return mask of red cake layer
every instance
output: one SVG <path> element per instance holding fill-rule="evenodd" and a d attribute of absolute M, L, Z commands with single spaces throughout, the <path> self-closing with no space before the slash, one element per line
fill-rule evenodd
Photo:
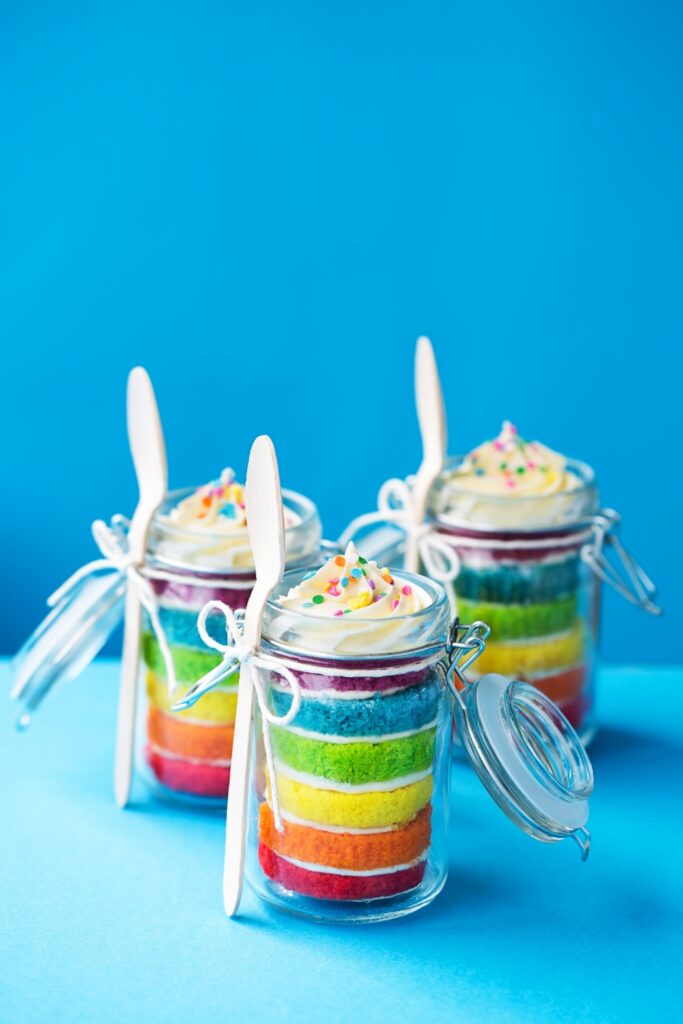
<path fill-rule="evenodd" d="M 567 702 L 560 702 L 558 706 L 564 715 L 577 732 L 581 733 L 587 719 L 592 709 L 592 699 L 590 694 L 584 694 L 571 701 Z"/>
<path fill-rule="evenodd" d="M 293 864 L 280 857 L 261 842 L 258 849 L 259 864 L 267 876 L 287 889 L 309 897 L 334 900 L 360 900 L 392 896 L 415 888 L 422 880 L 426 866 L 426 861 L 392 873 L 363 876 L 330 874 L 307 869 Z"/>
<path fill-rule="evenodd" d="M 147 761 L 152 771 L 161 784 L 176 792 L 208 797 L 227 798 L 230 775 L 230 767 L 205 763 L 198 763 L 176 757 L 167 756 L 157 750 L 147 747 L 146 752 Z"/>
<path fill-rule="evenodd" d="M 579 698 L 585 687 L 588 674 L 588 665 L 580 664 L 540 677 L 534 677 L 526 680 L 546 695 L 550 700 L 559 705 Z M 521 673 L 518 678 L 525 680 L 525 676 Z"/>

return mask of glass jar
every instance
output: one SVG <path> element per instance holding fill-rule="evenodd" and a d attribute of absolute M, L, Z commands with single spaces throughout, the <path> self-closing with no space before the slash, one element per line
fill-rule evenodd
<path fill-rule="evenodd" d="M 171 715 L 171 708 L 195 683 L 221 663 L 221 656 L 204 645 L 197 628 L 198 613 L 208 601 L 221 600 L 237 611 L 245 608 L 255 581 L 251 552 L 247 541 L 237 548 L 231 536 L 181 529 L 168 518 L 168 512 L 194 491 L 190 489 L 170 494 L 153 519 L 149 534 L 144 573 L 155 593 L 158 617 L 172 656 L 176 687 L 170 689 L 162 650 L 148 613 L 144 612 L 140 651 L 140 671 L 143 694 L 144 713 L 138 716 L 137 764 L 140 772 L 163 795 L 219 806 L 225 802 L 228 790 L 239 672 L 235 671 L 195 707 Z M 283 503 L 295 521 L 285 532 L 287 567 L 306 567 L 319 556 L 321 541 L 320 523 L 316 508 L 307 498 L 284 490 Z M 225 642 L 223 622 L 210 617 L 209 631 Z"/>
<path fill-rule="evenodd" d="M 313 917 L 348 920 L 385 919 L 410 912 L 430 902 L 443 887 L 447 870 L 448 757 L 451 740 L 451 715 L 440 665 L 450 616 L 446 594 L 440 586 L 420 580 L 434 604 L 402 622 L 403 636 L 392 636 L 392 653 L 382 652 L 381 623 L 369 626 L 366 654 L 316 654 L 316 631 L 329 626 L 329 621 L 285 610 L 271 597 L 264 618 L 263 650 L 283 663 L 296 678 L 302 694 L 301 706 L 290 724 L 270 727 L 276 779 L 276 796 L 267 768 L 262 719 L 258 714 L 247 870 L 248 883 L 269 903 Z M 292 699 L 278 674 L 263 673 L 270 712 L 279 717 L 286 715 Z M 273 801 L 278 800 L 283 829 L 276 829 Z M 288 590 L 295 575 L 286 576 L 280 594 Z"/>
<path fill-rule="evenodd" d="M 341 544 L 380 524 L 382 542 L 405 555 L 408 537 L 413 539 L 421 570 L 447 587 L 453 613 L 466 621 L 484 620 L 491 627 L 491 640 L 478 667 L 481 673 L 499 672 L 533 684 L 558 704 L 587 744 L 595 733 L 594 684 L 600 621 L 601 582 L 607 583 L 629 601 L 656 616 L 655 586 L 617 537 L 620 518 L 613 509 L 600 509 L 597 485 L 590 466 L 567 459 L 567 470 L 581 482 L 573 491 L 512 498 L 472 492 L 454 482 L 453 473 L 464 457 L 449 459 L 429 492 L 424 520 L 415 511 L 412 490 L 414 478 L 389 480 L 380 489 L 377 510 L 356 517 L 341 535 Z"/>
<path fill-rule="evenodd" d="M 287 573 L 266 604 L 260 648 L 250 654 L 241 648 L 232 609 L 222 606 L 231 633 L 223 649 L 223 666 L 199 682 L 193 700 L 206 699 L 234 669 L 236 659 L 250 657 L 257 698 L 248 815 L 247 882 L 260 897 L 277 908 L 320 921 L 373 922 L 405 915 L 429 904 L 444 886 L 448 867 L 448 786 L 453 721 L 465 750 L 483 784 L 509 818 L 535 839 L 553 843 L 572 836 L 587 856 L 589 846 L 587 798 L 592 789 L 592 769 L 578 737 L 558 710 L 534 688 L 491 673 L 470 684 L 464 672 L 484 650 L 488 628 L 481 622 L 465 628 L 450 620 L 448 598 L 442 585 L 403 571 L 400 581 L 425 590 L 432 604 L 411 615 L 374 619 L 321 618 L 283 606 L 278 600 L 302 575 Z"/>
<path fill-rule="evenodd" d="M 594 684 L 600 617 L 600 580 L 611 567 L 604 559 L 602 543 L 618 521 L 615 512 L 600 512 L 596 478 L 590 466 L 568 459 L 567 468 L 581 483 L 575 490 L 557 494 L 511 498 L 476 494 L 454 484 L 452 473 L 462 459 L 450 460 L 432 489 L 428 504 L 430 526 L 438 542 L 445 542 L 454 554 L 455 576 L 447 583 L 453 611 L 466 621 L 483 619 L 491 628 L 491 638 L 477 665 L 478 673 L 497 672 L 531 683 L 557 704 L 587 744 L 595 733 Z M 622 583 L 622 592 L 655 612 L 643 580 L 649 581 L 619 545 L 624 564 L 641 573 L 635 597 Z"/>
<path fill-rule="evenodd" d="M 102 557 L 78 569 L 48 600 L 51 611 L 18 652 L 13 663 L 14 686 L 11 694 L 22 706 L 17 726 L 25 729 L 42 701 L 63 683 L 78 676 L 97 655 L 123 617 L 126 588 L 132 585 L 147 595 L 143 604 L 139 662 L 139 697 L 136 710 L 136 771 L 156 795 L 170 796 L 206 805 L 224 806 L 229 782 L 233 724 L 236 707 L 238 672 L 234 672 L 201 705 L 187 713 L 170 715 L 170 707 L 203 675 L 221 662 L 221 658 L 204 646 L 197 630 L 197 614 L 207 600 L 218 598 L 240 609 L 245 607 L 254 582 L 249 547 L 228 547 L 227 535 L 178 529 L 165 514 L 195 490 L 191 488 L 170 493 L 155 515 L 149 531 L 144 562 L 139 568 L 128 563 L 128 519 L 117 514 L 108 525 L 100 520 L 92 526 Z M 283 490 L 283 504 L 294 516 L 285 534 L 287 565 L 305 567 L 318 558 L 321 548 L 321 525 L 315 505 L 308 498 Z M 164 645 L 172 658 L 176 689 L 169 687 Z M 156 623 L 149 612 L 149 596 Z"/>

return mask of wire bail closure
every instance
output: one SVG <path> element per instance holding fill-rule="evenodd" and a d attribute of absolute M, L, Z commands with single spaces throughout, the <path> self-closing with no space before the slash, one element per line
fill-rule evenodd
<path fill-rule="evenodd" d="M 662 610 L 653 600 L 656 593 L 656 586 L 642 567 L 626 549 L 617 534 L 622 517 L 613 509 L 609 508 L 601 511 L 592 519 L 593 540 L 581 548 L 581 558 L 595 573 L 599 578 L 632 604 L 654 615 L 660 615 Z M 608 558 L 605 549 L 611 546 L 615 551 L 619 564 L 617 568 Z"/>
<path fill-rule="evenodd" d="M 446 672 L 446 680 L 449 690 L 465 714 L 469 713 L 460 691 L 471 685 L 465 674 L 484 651 L 486 642 L 490 632 L 490 627 L 485 623 L 479 620 L 469 625 L 462 625 L 456 615 L 450 626 L 446 646 L 446 654 L 448 661 L 448 668 Z M 455 682 L 456 677 L 462 683 L 459 688 Z"/>

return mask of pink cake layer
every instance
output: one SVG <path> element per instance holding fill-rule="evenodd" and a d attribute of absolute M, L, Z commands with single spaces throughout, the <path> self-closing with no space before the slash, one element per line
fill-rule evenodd
<path fill-rule="evenodd" d="M 564 555 L 578 552 L 585 542 L 585 538 L 572 540 L 577 533 L 576 529 L 559 529 L 555 531 L 538 531 L 534 532 L 514 531 L 479 531 L 472 529 L 452 527 L 439 522 L 437 533 L 445 539 L 465 556 L 475 550 L 467 544 L 467 539 L 484 540 L 488 546 L 476 551 L 485 555 L 487 561 L 492 562 L 511 560 L 518 562 L 535 561 L 553 556 Z M 539 547 L 528 546 L 535 540 L 539 540 Z M 502 542 L 507 546 L 495 548 L 496 541 Z M 520 547 L 514 547 L 514 541 L 520 541 Z M 552 542 L 557 541 L 556 547 Z"/>
<path fill-rule="evenodd" d="M 588 717 L 592 710 L 593 703 L 591 694 L 587 693 L 581 695 L 572 701 L 564 702 L 557 704 L 564 715 L 577 732 L 581 733 Z"/>
<path fill-rule="evenodd" d="M 167 788 L 176 792 L 206 797 L 227 798 L 230 775 L 230 765 L 219 765 L 197 762 L 167 755 L 157 749 L 147 747 L 145 753 L 147 761 L 152 771 L 161 784 Z"/>
<path fill-rule="evenodd" d="M 385 674 L 348 676 L 341 674 L 335 674 L 335 669 L 359 671 L 357 662 L 309 657 L 306 663 L 311 666 L 318 666 L 325 671 L 317 672 L 307 671 L 306 667 L 292 658 L 288 662 L 288 666 L 295 676 L 303 690 L 317 692 L 323 690 L 333 690 L 343 692 L 351 692 L 356 691 L 377 693 L 389 690 L 404 689 L 420 685 L 425 682 L 433 671 L 433 666 L 422 667 L 409 671 L 400 671 L 400 669 L 414 664 L 414 658 L 394 659 L 363 659 L 363 670 L 380 670 Z"/>

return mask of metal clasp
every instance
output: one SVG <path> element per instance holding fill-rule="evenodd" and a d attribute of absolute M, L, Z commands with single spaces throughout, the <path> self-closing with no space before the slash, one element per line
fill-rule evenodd
<path fill-rule="evenodd" d="M 601 580 L 610 586 L 631 603 L 654 615 L 661 615 L 661 609 L 652 599 L 656 593 L 656 587 L 643 568 L 625 548 L 617 536 L 617 532 L 621 517 L 614 509 L 605 509 L 596 515 L 592 522 L 593 540 L 581 549 L 581 558 L 596 574 Z M 613 547 L 619 563 L 615 566 L 608 558 L 606 552 L 606 547 Z"/>
<path fill-rule="evenodd" d="M 465 674 L 472 664 L 478 659 L 485 649 L 485 642 L 490 633 L 490 627 L 482 621 L 477 621 L 470 625 L 461 625 L 457 617 L 452 621 L 449 631 L 446 646 L 446 654 L 448 661 L 448 668 L 446 672 L 446 682 L 452 694 L 465 712 L 467 710 L 462 695 L 461 691 L 470 685 Z M 455 676 L 460 683 L 460 688 L 456 683 Z"/>

